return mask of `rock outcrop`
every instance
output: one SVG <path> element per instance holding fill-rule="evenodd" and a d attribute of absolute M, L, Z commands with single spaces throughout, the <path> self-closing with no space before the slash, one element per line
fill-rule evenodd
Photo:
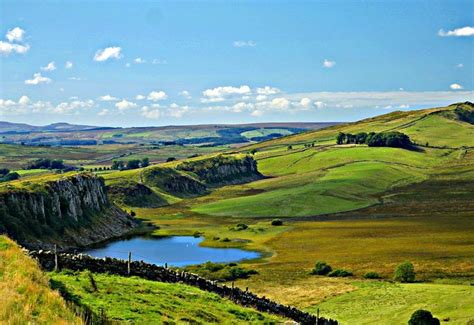
<path fill-rule="evenodd" d="M 32 184 L 28 186 L 7 188 L 0 191 L 0 231 L 5 233 L 26 247 L 51 247 L 54 243 L 61 247 L 74 247 L 87 245 L 123 235 L 133 228 L 138 227 L 138 222 L 116 206 L 109 202 L 103 180 L 90 174 L 76 174 L 55 180 Z"/>

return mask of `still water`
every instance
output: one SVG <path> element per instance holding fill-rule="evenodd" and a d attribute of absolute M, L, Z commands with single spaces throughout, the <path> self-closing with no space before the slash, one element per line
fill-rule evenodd
<path fill-rule="evenodd" d="M 100 258 L 105 257 L 110 257 L 128 260 L 128 251 L 132 252 L 132 260 L 142 260 L 148 263 L 163 265 L 166 263 L 170 266 L 185 266 L 195 264 L 200 264 L 208 261 L 224 263 L 227 262 L 235 262 L 247 259 L 252 259 L 260 257 L 260 253 L 232 248 L 212 248 L 199 246 L 199 243 L 203 241 L 203 238 L 197 238 L 189 236 L 174 236 L 165 238 L 143 237 L 136 237 L 129 239 L 124 239 L 108 243 L 104 246 L 87 250 L 84 253 Z"/>

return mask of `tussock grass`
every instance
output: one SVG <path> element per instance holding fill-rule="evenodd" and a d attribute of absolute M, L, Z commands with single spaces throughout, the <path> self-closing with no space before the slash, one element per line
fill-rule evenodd
<path fill-rule="evenodd" d="M 15 243 L 4 236 L 0 236 L 0 323 L 5 324 L 26 324 L 30 323 L 39 324 L 82 324 L 82 320 L 77 317 L 66 307 L 66 303 L 57 292 L 49 288 L 49 278 L 39 268 L 36 262 L 25 255 Z"/>

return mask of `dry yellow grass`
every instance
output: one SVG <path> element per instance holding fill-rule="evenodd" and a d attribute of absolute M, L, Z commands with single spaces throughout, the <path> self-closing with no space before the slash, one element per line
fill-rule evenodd
<path fill-rule="evenodd" d="M 39 268 L 36 262 L 25 255 L 15 243 L 4 236 L 0 236 L 0 324 L 82 324 L 82 320 L 74 315 L 67 307 L 65 302 L 60 296 L 58 292 L 54 291 L 49 288 L 48 278 Z"/>

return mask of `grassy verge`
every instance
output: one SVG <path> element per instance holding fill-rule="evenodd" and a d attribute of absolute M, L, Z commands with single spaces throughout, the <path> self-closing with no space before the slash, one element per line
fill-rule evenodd
<path fill-rule="evenodd" d="M 25 255 L 15 243 L 4 236 L 0 236 L 0 323 L 5 324 L 82 324 L 82 321 L 73 314 L 66 306 L 66 304 L 57 291 L 50 290 L 48 282 L 48 277 L 42 272 L 34 261 Z"/>
<path fill-rule="evenodd" d="M 134 277 L 129 278 L 104 274 L 93 274 L 96 290 L 91 283 L 90 274 L 86 272 L 64 272 L 60 273 L 51 273 L 53 285 L 67 292 L 76 303 L 87 306 L 99 315 L 103 309 L 108 319 L 139 324 L 164 323 L 171 324 L 190 323 L 263 324 L 279 323 L 283 320 L 279 317 L 239 306 L 226 299 L 222 298 L 215 294 L 202 291 L 196 288 L 180 284 L 170 284 L 145 280 Z"/>

